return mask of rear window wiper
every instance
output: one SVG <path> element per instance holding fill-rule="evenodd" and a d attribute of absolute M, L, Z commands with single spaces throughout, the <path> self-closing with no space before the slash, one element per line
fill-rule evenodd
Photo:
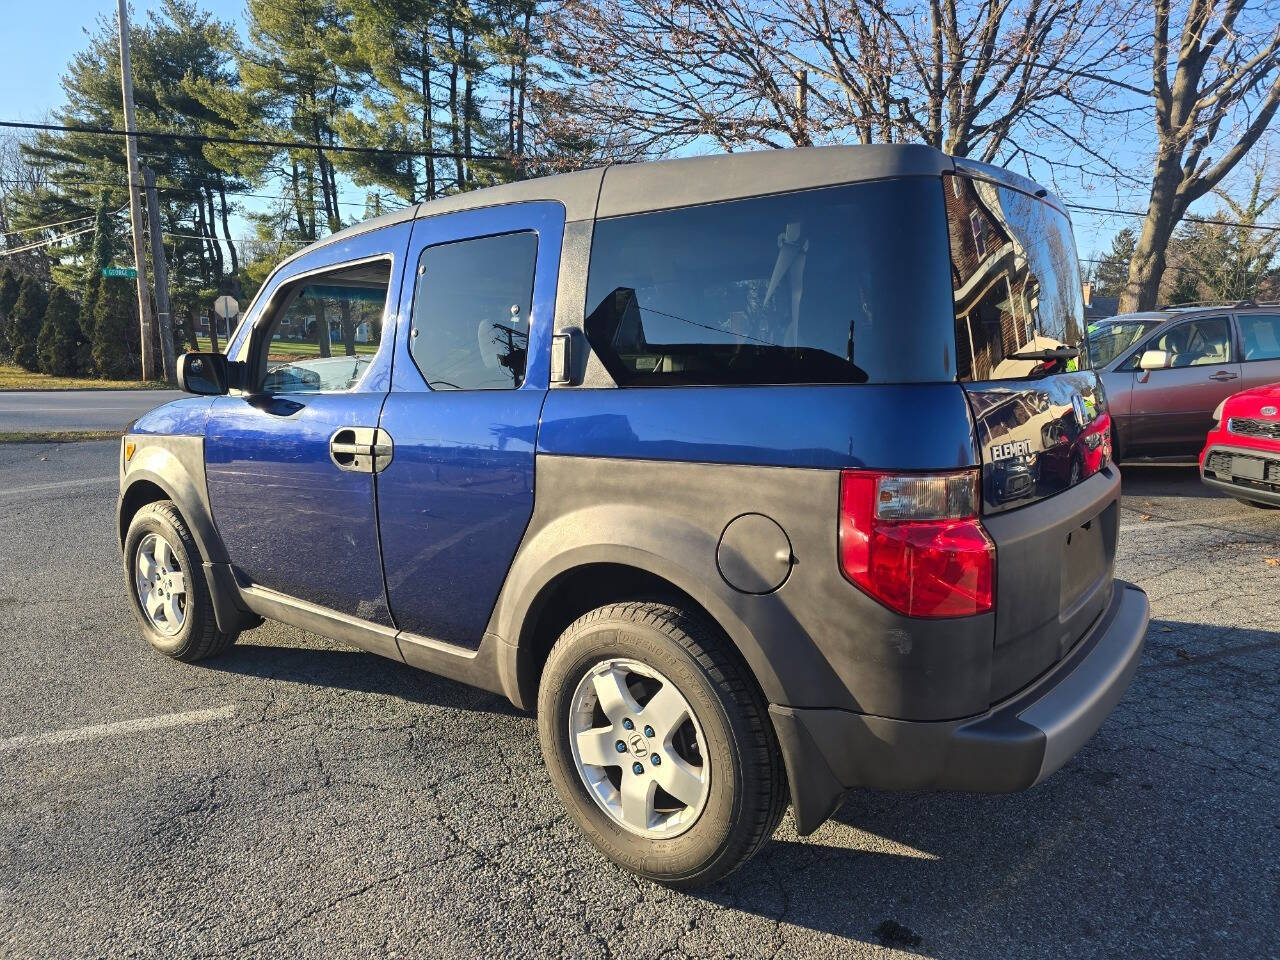
<path fill-rule="evenodd" d="M 1062 348 L 1037 350 L 1018 352 L 1006 355 L 1005 359 L 1029 361 L 1069 360 L 1080 356 L 1080 351 L 1075 348 Z"/>

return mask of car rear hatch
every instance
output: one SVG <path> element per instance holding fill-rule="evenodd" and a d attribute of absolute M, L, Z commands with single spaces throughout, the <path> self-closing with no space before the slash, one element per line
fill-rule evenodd
<path fill-rule="evenodd" d="M 944 177 L 955 301 L 957 374 L 969 402 L 981 461 L 982 521 L 996 547 L 995 632 L 989 700 L 994 703 L 1025 687 L 1069 652 L 1106 607 L 1111 598 L 1119 509 L 1119 473 L 1110 462 L 1110 425 L 1105 396 L 1097 376 L 1075 352 L 1084 334 L 1082 291 L 1069 219 L 1055 201 L 997 182 L 984 168 L 957 162 L 961 175 Z"/>
<path fill-rule="evenodd" d="M 1110 602 L 1118 526 L 1120 482 L 1118 470 L 1109 461 L 1109 421 L 1093 372 L 1081 372 L 1010 385 L 1008 381 L 965 384 L 982 456 L 983 523 L 996 547 L 996 625 L 990 695 L 993 703 L 1024 687 L 1068 653 Z"/>

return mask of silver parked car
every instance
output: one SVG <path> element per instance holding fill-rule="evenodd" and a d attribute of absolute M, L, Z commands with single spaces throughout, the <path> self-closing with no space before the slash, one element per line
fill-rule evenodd
<path fill-rule="evenodd" d="M 1196 457 L 1212 424 L 1214 409 L 1231 394 L 1250 388 L 1280 381 L 1280 304 L 1246 304 L 1184 307 L 1116 316 L 1090 325 L 1085 340 L 1090 362 L 1104 384 L 1112 420 L 1114 459 L 1153 458 L 1188 459 Z"/>

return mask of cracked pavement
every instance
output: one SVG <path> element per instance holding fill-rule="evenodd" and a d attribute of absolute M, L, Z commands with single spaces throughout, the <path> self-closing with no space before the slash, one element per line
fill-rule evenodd
<path fill-rule="evenodd" d="M 716 888 L 683 894 L 637 880 L 602 860 L 564 817 L 540 760 L 534 720 L 495 697 L 279 624 L 252 631 L 225 657 L 190 667 L 153 654 L 139 637 L 126 605 L 113 527 L 115 443 L 0 447 L 0 957 L 498 956 L 649 957 L 704 956 L 1155 957 L 1280 956 L 1280 565 L 1280 512 L 1260 512 L 1210 493 L 1184 468 L 1128 468 L 1117 574 L 1146 588 L 1154 611 L 1144 660 L 1128 694 L 1096 737 L 1059 773 L 1031 792 L 1009 796 L 856 793 L 823 829 L 801 840 L 787 818 L 763 854 Z M 202 722 L 75 742 L 14 742 L 11 738 L 202 710 Z"/>

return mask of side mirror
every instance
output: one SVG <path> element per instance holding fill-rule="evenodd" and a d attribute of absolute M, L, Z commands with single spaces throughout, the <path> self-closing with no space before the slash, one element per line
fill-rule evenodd
<path fill-rule="evenodd" d="M 1166 369 L 1169 365 L 1169 355 L 1167 351 L 1156 349 L 1149 349 L 1144 351 L 1139 360 L 1139 369 L 1146 371 L 1161 369 Z"/>
<path fill-rule="evenodd" d="M 222 395 L 228 393 L 228 362 L 225 354 L 192 352 L 180 355 L 177 359 L 176 373 L 179 388 L 187 392 L 199 395 Z"/>

